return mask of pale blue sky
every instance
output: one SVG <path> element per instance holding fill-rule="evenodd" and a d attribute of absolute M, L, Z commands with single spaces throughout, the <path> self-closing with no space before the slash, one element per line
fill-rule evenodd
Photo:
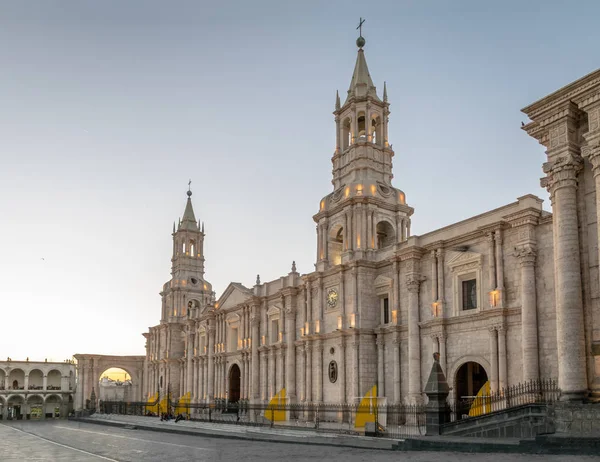
<path fill-rule="evenodd" d="M 548 200 L 539 183 L 544 149 L 520 130 L 521 108 L 599 67 L 598 1 L 309 1 L 16 1 L 0 1 L 0 267 L 2 322 L 0 357 L 65 359 L 75 353 L 144 354 L 143 332 L 160 319 L 160 286 L 169 279 L 172 223 L 183 213 L 188 178 L 192 179 L 194 211 L 206 224 L 206 276 L 219 295 L 231 280 L 251 286 L 259 272 L 263 282 L 287 274 L 294 259 L 301 274 L 312 271 L 316 252 L 315 225 L 312 218 L 322 197 L 332 191 L 330 161 L 335 141 L 333 115 L 336 88 L 345 95 L 355 61 L 358 17 L 365 17 L 366 58 L 380 93 L 386 79 L 391 106 L 390 139 L 395 151 L 393 184 L 405 191 L 408 203 L 415 208 L 412 231 L 418 235 L 502 205 L 530 192 Z"/>

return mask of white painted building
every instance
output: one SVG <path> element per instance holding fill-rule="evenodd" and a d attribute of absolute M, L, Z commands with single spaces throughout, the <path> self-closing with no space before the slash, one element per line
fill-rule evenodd
<path fill-rule="evenodd" d="M 0 415 L 3 420 L 40 419 L 45 418 L 66 417 L 73 406 L 73 399 L 75 391 L 75 365 L 72 361 L 58 362 L 13 361 L 8 359 L 0 362 Z"/>

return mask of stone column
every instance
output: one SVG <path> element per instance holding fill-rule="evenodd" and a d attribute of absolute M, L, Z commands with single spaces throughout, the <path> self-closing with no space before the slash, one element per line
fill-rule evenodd
<path fill-rule="evenodd" d="M 488 248 L 488 294 L 495 290 L 496 286 L 495 260 L 494 232 L 490 232 L 487 236 Z M 488 297 L 490 307 L 493 307 L 492 302 L 492 298 L 490 294 Z"/>
<path fill-rule="evenodd" d="M 312 383 L 312 346 L 310 341 L 305 342 L 306 362 L 306 401 L 310 403 L 313 401 L 313 396 L 312 392 L 313 388 Z"/>
<path fill-rule="evenodd" d="M 436 251 L 437 261 L 437 276 L 438 296 L 437 300 L 438 304 L 438 317 L 440 314 L 440 310 L 443 316 L 443 303 L 445 299 L 444 288 L 444 248 L 440 248 Z"/>
<path fill-rule="evenodd" d="M 440 365 L 445 374 L 446 372 L 446 335 L 442 335 L 438 337 L 438 341 L 440 342 Z"/>
<path fill-rule="evenodd" d="M 339 341 L 338 346 L 340 353 L 340 363 L 338 367 L 338 376 L 340 391 L 340 403 L 346 403 L 347 398 L 346 395 L 346 369 L 345 344 L 345 340 L 342 336 Z"/>
<path fill-rule="evenodd" d="M 394 404 L 401 404 L 401 398 L 400 359 L 400 342 L 399 333 L 395 333 L 393 341 L 394 361 Z"/>
<path fill-rule="evenodd" d="M 214 319 L 210 319 L 208 327 L 208 355 L 207 388 L 207 397 L 209 402 L 212 402 L 214 399 L 214 358 L 215 336 L 215 332 Z"/>
<path fill-rule="evenodd" d="M 504 294 L 504 266 L 503 262 L 502 239 L 502 229 L 500 228 L 495 231 L 495 247 L 496 269 L 496 280 L 497 302 L 496 306 L 500 308 L 504 306 L 503 302 Z"/>
<path fill-rule="evenodd" d="M 269 382 L 269 395 L 268 399 L 271 399 L 277 392 L 276 388 L 275 375 L 276 368 L 275 361 L 275 350 L 271 345 L 269 352 L 269 375 L 270 373 Z"/>
<path fill-rule="evenodd" d="M 495 393 L 498 391 L 498 345 L 496 331 L 496 327 L 489 327 L 490 337 L 490 362 L 491 366 L 490 377 L 490 387 L 492 392 Z"/>
<path fill-rule="evenodd" d="M 392 310 L 396 311 L 396 317 L 395 324 L 400 324 L 400 305 L 399 282 L 399 265 L 397 260 L 394 260 L 393 265 L 393 282 L 392 305 Z"/>
<path fill-rule="evenodd" d="M 191 396 L 193 393 L 194 376 L 193 371 L 193 362 L 194 349 L 193 345 L 194 339 L 194 335 L 190 332 L 188 332 L 187 339 L 187 356 L 186 380 L 186 388 L 185 393 L 189 392 Z M 188 328 L 191 329 L 191 326 Z"/>
<path fill-rule="evenodd" d="M 377 343 L 378 366 L 377 373 L 378 371 L 377 396 L 380 397 L 385 397 L 385 390 L 384 361 L 384 343 L 383 334 L 377 334 Z"/>
<path fill-rule="evenodd" d="M 267 351 L 263 350 L 260 353 L 260 359 L 261 381 L 260 379 L 261 394 L 260 399 L 265 402 L 268 398 L 268 385 L 267 370 L 267 366 L 268 356 Z"/>
<path fill-rule="evenodd" d="M 409 398 L 411 403 L 421 403 L 421 365 L 420 342 L 419 311 L 419 290 L 421 282 L 421 275 L 417 273 L 411 273 L 407 275 L 408 303 L 408 354 L 409 382 L 408 386 L 409 390 Z"/>
<path fill-rule="evenodd" d="M 323 401 L 323 351 L 324 349 L 322 340 L 318 340 L 316 345 L 317 361 L 317 401 L 322 404 Z"/>
<path fill-rule="evenodd" d="M 544 171 L 547 175 L 542 181 L 542 186 L 548 187 L 551 197 L 553 213 L 555 288 L 557 320 L 558 378 L 562 400 L 582 401 L 587 391 L 586 352 L 585 347 L 579 236 L 577 209 L 577 176 L 582 167 L 582 159 L 569 144 L 567 152 L 563 152 L 552 161 L 544 164 Z M 553 128 L 549 137 L 553 138 Z"/>
<path fill-rule="evenodd" d="M 499 378 L 499 389 L 501 390 L 505 389 L 508 385 L 507 380 L 508 380 L 507 373 L 507 360 L 506 337 L 506 327 L 502 325 L 497 327 L 498 339 L 498 356 Z"/>
<path fill-rule="evenodd" d="M 252 400 L 256 404 L 260 399 L 259 371 L 260 373 L 258 345 L 259 347 L 259 328 L 260 322 L 259 307 L 258 303 L 252 307 L 252 312 L 250 320 L 251 322 L 251 353 L 252 357 L 251 360 L 252 382 L 251 391 L 252 389 Z"/>
<path fill-rule="evenodd" d="M 245 353 L 242 353 L 241 358 L 241 378 L 240 383 L 241 381 L 240 392 L 240 399 L 244 399 L 247 394 L 246 379 L 246 357 Z"/>
<path fill-rule="evenodd" d="M 353 398 L 360 400 L 361 396 L 360 397 L 359 370 L 359 337 L 355 336 L 352 341 L 351 344 L 353 352 L 353 377 L 352 392 Z"/>
<path fill-rule="evenodd" d="M 519 263 L 521 271 L 521 322 L 522 334 L 521 338 L 522 352 L 522 361 L 523 381 L 535 380 L 539 379 L 538 329 L 537 320 L 536 282 L 535 267 L 536 253 L 534 245 L 525 245 L 517 249 L 516 253 Z"/>
<path fill-rule="evenodd" d="M 431 298 L 432 302 L 436 302 L 438 299 L 438 295 L 437 272 L 437 268 L 436 251 L 432 249 L 431 254 Z"/>
<path fill-rule="evenodd" d="M 296 351 L 295 347 L 296 331 L 296 310 L 295 295 L 290 293 L 285 296 L 286 326 L 286 375 L 286 393 L 289 399 L 289 403 L 296 403 Z"/>

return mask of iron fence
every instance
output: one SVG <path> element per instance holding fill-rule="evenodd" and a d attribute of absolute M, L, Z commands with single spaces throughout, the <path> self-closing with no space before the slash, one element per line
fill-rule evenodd
<path fill-rule="evenodd" d="M 152 402 L 133 402 L 107 401 L 100 403 L 100 413 L 158 417 L 166 415 L 173 418 L 181 414 L 188 420 L 215 423 L 313 431 L 336 434 L 377 436 L 398 439 L 412 436 L 425 435 L 425 405 L 377 404 L 331 404 L 327 403 L 269 404 L 250 404 L 246 399 L 233 403 L 219 398 L 210 403 L 188 403 L 184 407 L 163 396 L 163 407 L 157 412 L 153 411 L 159 406 L 160 398 Z"/>
<path fill-rule="evenodd" d="M 551 379 L 541 379 L 517 384 L 486 395 L 480 395 L 456 400 L 449 402 L 451 410 L 451 420 L 454 421 L 471 417 L 475 417 L 509 409 L 529 404 L 551 404 L 557 401 L 560 397 L 561 392 L 556 381 Z"/>

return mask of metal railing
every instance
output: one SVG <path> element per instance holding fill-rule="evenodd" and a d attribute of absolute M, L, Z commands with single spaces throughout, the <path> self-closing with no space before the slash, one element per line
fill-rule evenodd
<path fill-rule="evenodd" d="M 556 381 L 551 379 L 541 379 L 517 384 L 486 395 L 477 396 L 460 399 L 449 402 L 451 410 L 451 420 L 454 421 L 472 417 L 476 417 L 529 404 L 551 404 L 557 401 L 560 397 L 561 392 Z"/>
<path fill-rule="evenodd" d="M 100 412 L 110 414 L 119 414 L 155 417 L 166 414 L 172 419 L 181 413 L 188 420 L 214 423 L 302 430 L 351 435 L 367 435 L 391 438 L 402 438 L 425 434 L 425 405 L 401 405 L 397 404 L 383 405 L 312 403 L 284 404 L 250 404 L 246 399 L 231 403 L 221 398 L 209 403 L 189 403 L 185 405 L 178 405 L 169 398 L 164 406 L 166 396 L 152 402 L 134 402 L 106 401 L 100 403 Z"/>

